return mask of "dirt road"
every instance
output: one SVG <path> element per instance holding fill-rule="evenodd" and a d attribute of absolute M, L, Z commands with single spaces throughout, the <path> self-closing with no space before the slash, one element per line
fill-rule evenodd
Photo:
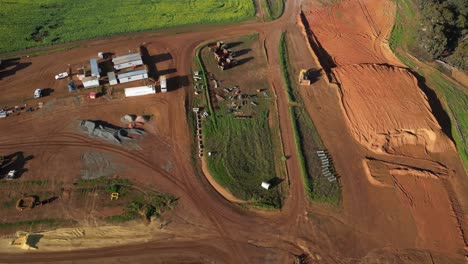
<path fill-rule="evenodd" d="M 162 191 L 169 192 L 179 197 L 179 206 L 166 216 L 171 222 L 167 228 L 176 235 L 164 241 L 149 241 L 145 243 L 123 246 L 65 252 L 37 252 L 25 254 L 0 254 L 0 263 L 68 263 L 72 262 L 95 263 L 113 263 L 131 260 L 135 263 L 187 263 L 200 262 L 223 263 L 292 263 L 295 255 L 308 254 L 311 260 L 320 263 L 355 263 L 369 254 L 375 261 L 380 257 L 388 259 L 404 256 L 425 261 L 424 252 L 418 250 L 432 249 L 433 253 L 427 255 L 435 262 L 450 259 L 451 263 L 463 263 L 463 244 L 459 239 L 440 250 L 426 243 L 431 237 L 429 233 L 434 227 L 430 225 L 423 230 L 429 237 L 421 239 L 414 218 L 417 213 L 430 218 L 430 211 L 412 212 L 399 202 L 400 197 L 394 189 L 381 189 L 370 184 L 364 174 L 362 159 L 370 154 L 352 136 L 340 106 L 341 99 L 338 90 L 331 89 L 323 79 L 302 91 L 306 101 L 306 106 L 333 157 L 342 180 L 344 201 L 342 210 L 332 209 L 308 202 L 302 185 L 291 125 L 287 99 L 279 66 L 278 47 L 280 35 L 285 30 L 293 46 L 292 61 L 310 68 L 313 62 L 297 22 L 301 1 L 293 0 L 287 2 L 285 14 L 276 21 L 265 23 L 250 22 L 231 26 L 204 26 L 187 28 L 188 32 L 174 35 L 164 35 L 164 31 L 153 33 L 141 33 L 82 42 L 87 46 L 21 60 L 27 67 L 1 79 L 2 102 L 17 102 L 30 96 L 30 80 L 36 80 L 35 86 L 54 87 L 55 93 L 47 100 L 55 106 L 46 114 L 22 115 L 14 118 L 2 120 L 4 129 L 0 129 L 0 150 L 5 151 L 21 150 L 42 158 L 31 162 L 30 169 L 38 172 L 36 178 L 46 177 L 46 173 L 56 170 L 69 171 L 69 165 L 47 164 L 59 156 L 70 157 L 88 149 L 116 154 L 120 162 L 132 168 L 125 174 L 132 179 L 154 185 Z M 258 32 L 266 51 L 269 68 L 269 78 L 276 95 L 282 139 L 287 160 L 287 169 L 291 184 L 289 193 L 282 211 L 267 214 L 249 211 L 229 202 L 213 189 L 205 177 L 196 176 L 191 165 L 190 154 L 191 140 L 186 117 L 189 84 L 183 81 L 189 77 L 192 60 L 197 46 L 211 39 L 249 34 Z M 151 53 L 169 52 L 172 56 L 164 66 L 176 70 L 178 89 L 152 97 L 90 102 L 67 98 L 68 92 L 61 87 L 64 83 L 52 82 L 42 76 L 51 76 L 64 67 L 56 61 L 66 61 L 74 65 L 100 51 L 136 47 L 145 41 Z M 124 149 L 87 138 L 74 130 L 73 123 L 76 119 L 105 119 L 110 122 L 117 122 L 122 115 L 143 111 L 156 113 L 155 130 L 134 149 Z M 76 175 L 72 172 L 56 176 L 62 181 L 69 181 Z M 162 167 L 169 162 L 176 165 L 169 172 Z M 441 161 L 451 169 L 456 162 Z"/>

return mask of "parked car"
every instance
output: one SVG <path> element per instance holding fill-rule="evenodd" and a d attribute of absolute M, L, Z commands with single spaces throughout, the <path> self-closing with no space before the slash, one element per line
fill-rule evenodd
<path fill-rule="evenodd" d="M 2 110 L 1 112 L 0 110 L 0 118 L 6 118 L 7 116 L 7 112 Z"/>
<path fill-rule="evenodd" d="M 61 79 L 68 77 L 68 73 L 67 72 L 64 72 L 60 73 L 56 75 L 55 74 L 55 78 L 56 80 Z"/>
<path fill-rule="evenodd" d="M 40 98 L 42 95 L 42 90 L 38 88 L 38 89 L 35 90 L 34 94 L 34 98 Z"/>

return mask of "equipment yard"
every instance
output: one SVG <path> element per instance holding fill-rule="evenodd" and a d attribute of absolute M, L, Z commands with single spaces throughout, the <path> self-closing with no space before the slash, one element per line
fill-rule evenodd
<path fill-rule="evenodd" d="M 208 12 L 195 17 L 197 1 L 189 1 L 192 9 L 186 23 L 245 21 L 235 24 L 190 25 L 164 30 L 111 36 L 21 51 L 2 58 L 0 66 L 0 194 L 0 263 L 293 263 L 336 264 L 405 263 L 466 264 L 468 180 L 451 135 L 450 120 L 444 111 L 445 104 L 432 94 L 424 79 L 400 62 L 387 45 L 396 9 L 395 1 L 329 0 L 279 1 L 209 1 L 212 9 L 220 12 L 210 21 Z M 175 18 L 160 25 L 108 31 L 109 34 L 184 24 Z M 18 43 L 21 47 L 42 46 L 51 43 L 47 38 L 43 44 Z M 92 37 L 88 34 L 63 39 L 69 41 Z M 251 3 L 256 9 L 255 17 L 248 12 Z M 158 5 L 170 6 L 169 1 L 156 1 Z M 143 24 L 147 18 L 133 19 Z M 179 15 L 187 14 L 186 5 Z"/>

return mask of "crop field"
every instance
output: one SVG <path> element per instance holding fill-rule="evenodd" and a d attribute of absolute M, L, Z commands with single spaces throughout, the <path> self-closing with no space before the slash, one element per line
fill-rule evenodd
<path fill-rule="evenodd" d="M 220 82 L 220 86 L 217 90 L 212 87 L 206 91 L 206 95 L 199 94 L 193 99 L 197 107 L 201 107 L 212 114 L 202 122 L 205 152 L 212 151 L 213 156 L 206 156 L 208 168 L 214 179 L 237 197 L 264 208 L 280 208 L 282 204 L 282 189 L 281 184 L 267 191 L 260 186 L 261 182 L 272 180 L 274 185 L 282 182 L 281 176 L 283 172 L 279 142 L 279 129 L 275 120 L 275 112 L 270 110 L 273 106 L 270 90 L 262 72 L 266 68 L 264 56 L 258 41 L 258 35 L 254 34 L 225 42 L 232 49 L 238 54 L 239 65 L 224 71 L 217 69 L 213 54 L 206 47 L 200 50 L 200 64 Z M 224 94 L 223 88 L 238 86 L 244 94 L 250 95 L 249 102 L 236 111 L 250 116 L 245 119 L 235 119 L 235 112 L 228 111 L 231 101 L 226 94 L 224 101 L 216 100 L 213 94 Z M 256 90 L 261 88 L 268 96 Z M 210 103 L 214 99 L 216 103 Z"/>
<path fill-rule="evenodd" d="M 0 27 L 0 53 L 15 51 L 33 47 L 42 46 L 79 40 L 95 38 L 115 34 L 130 32 L 160 29 L 184 25 L 210 23 L 223 23 L 238 22 L 255 16 L 255 9 L 252 0 L 185 0 L 173 1 L 169 0 L 149 1 L 108 1 L 90 0 L 83 2 L 68 0 L 0 0 L 0 16 L 2 20 Z"/>
<path fill-rule="evenodd" d="M 296 145 L 304 186 L 309 197 L 315 201 L 324 202 L 334 205 L 339 205 L 341 201 L 341 191 L 338 181 L 331 182 L 321 174 L 321 168 L 320 159 L 316 156 L 315 150 L 324 149 L 324 145 L 314 124 L 306 110 L 303 106 L 303 102 L 298 90 L 297 85 L 292 77 L 293 70 L 290 64 L 289 59 L 287 45 L 287 38 L 284 32 L 279 44 L 280 63 L 285 85 L 287 89 L 288 100 L 298 106 L 290 106 L 290 112 Z M 335 169 L 331 168 L 332 172 Z"/>
<path fill-rule="evenodd" d="M 451 133 L 456 145 L 459 154 L 462 160 L 466 170 L 468 170 L 468 109 L 468 95 L 462 87 L 456 87 L 460 85 L 446 78 L 443 73 L 436 68 L 421 62 L 417 61 L 412 57 L 407 55 L 408 52 L 414 55 L 418 55 L 418 46 L 416 40 L 417 25 L 415 23 L 417 15 L 417 6 L 408 0 L 397 1 L 397 14 L 394 27 L 391 34 L 390 41 L 390 46 L 401 61 L 416 72 L 425 79 L 427 85 L 435 91 L 445 110 L 448 114 L 451 120 Z"/>

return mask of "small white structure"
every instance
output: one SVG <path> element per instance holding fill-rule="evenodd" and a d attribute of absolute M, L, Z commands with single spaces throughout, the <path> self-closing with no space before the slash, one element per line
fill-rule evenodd
<path fill-rule="evenodd" d="M 108 72 L 107 74 L 110 86 L 111 85 L 117 85 L 118 83 L 116 76 L 114 72 Z"/>
<path fill-rule="evenodd" d="M 134 67 L 141 65 L 143 65 L 143 62 L 140 54 L 138 53 L 133 53 L 135 54 L 131 54 L 114 58 L 112 61 L 116 70 L 119 70 L 127 68 Z"/>
<path fill-rule="evenodd" d="M 125 91 L 125 96 L 127 97 L 140 96 L 144 95 L 155 94 L 156 92 L 155 87 L 152 85 L 148 85 L 150 86 L 143 86 L 131 88 L 126 88 Z"/>
<path fill-rule="evenodd" d="M 262 187 L 267 190 L 269 190 L 271 186 L 271 184 L 267 182 L 263 182 L 261 183 L 261 187 Z"/>
<path fill-rule="evenodd" d="M 94 76 L 83 77 L 82 81 L 84 88 L 88 89 L 90 88 L 94 88 L 99 86 L 99 78 L 95 76 Z"/>
<path fill-rule="evenodd" d="M 159 81 L 160 81 L 161 91 L 161 92 L 165 93 L 163 92 L 167 92 L 167 87 L 166 76 L 162 75 L 164 76 L 160 76 Z"/>
<path fill-rule="evenodd" d="M 10 170 L 6 177 L 7 180 L 10 180 L 15 179 L 16 175 L 16 170 Z"/>
<path fill-rule="evenodd" d="M 146 69 L 142 70 L 141 70 L 129 72 L 117 75 L 117 77 L 119 81 L 119 83 L 126 83 L 130 82 L 144 79 L 148 78 L 148 74 Z"/>

